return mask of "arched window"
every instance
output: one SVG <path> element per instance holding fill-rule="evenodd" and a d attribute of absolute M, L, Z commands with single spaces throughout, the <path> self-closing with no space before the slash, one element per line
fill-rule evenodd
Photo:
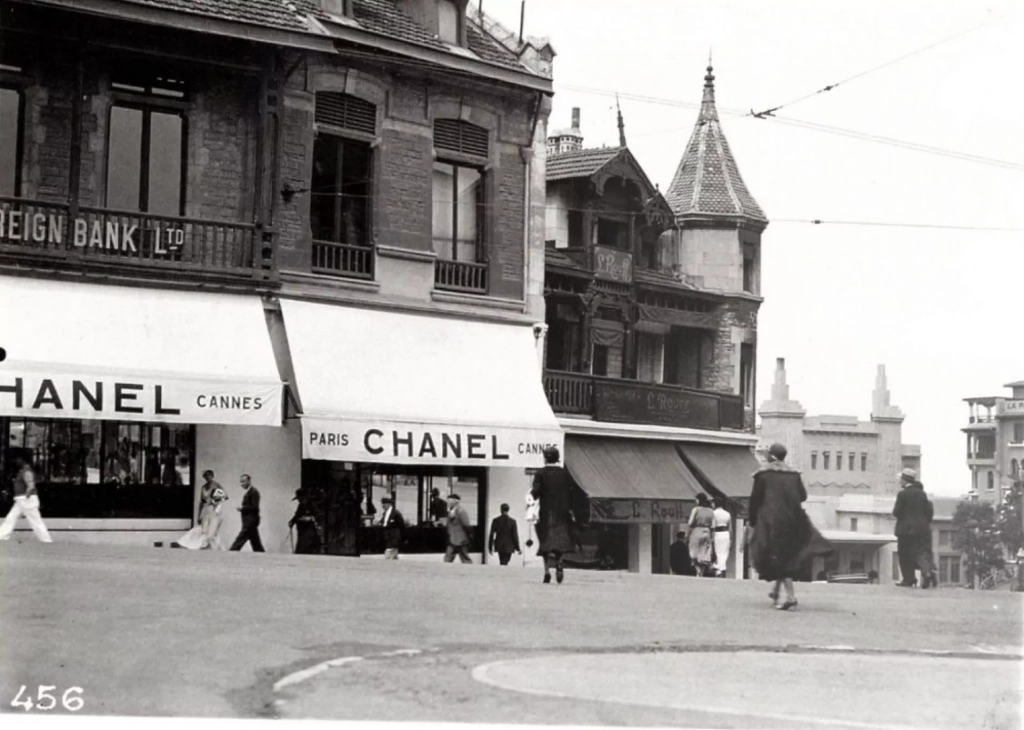
<path fill-rule="evenodd" d="M 987 489 L 990 491 L 994 490 L 994 472 L 988 472 L 987 477 Z"/>

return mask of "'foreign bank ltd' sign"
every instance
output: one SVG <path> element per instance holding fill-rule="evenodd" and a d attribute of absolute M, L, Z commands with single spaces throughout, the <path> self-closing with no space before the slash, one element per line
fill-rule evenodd
<path fill-rule="evenodd" d="M 320 460 L 415 465 L 538 468 L 544 466 L 543 450 L 550 445 L 563 450 L 564 437 L 560 429 L 490 427 L 334 419 L 302 416 L 303 458 Z"/>
<path fill-rule="evenodd" d="M 152 220 L 141 230 L 139 224 L 105 220 L 87 214 L 68 221 L 63 213 L 27 212 L 0 207 L 0 242 L 36 244 L 51 248 L 64 247 L 66 235 L 73 247 L 79 249 L 94 249 L 133 253 L 139 253 L 140 233 L 145 233 L 155 255 L 165 255 L 181 248 L 185 241 L 185 230 L 175 227 L 165 227 Z"/>

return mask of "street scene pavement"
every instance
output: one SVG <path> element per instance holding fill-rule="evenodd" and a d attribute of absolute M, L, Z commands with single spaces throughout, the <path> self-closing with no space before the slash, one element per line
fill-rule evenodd
<path fill-rule="evenodd" d="M 81 688 L 82 715 L 117 715 L 700 727 L 882 728 L 1017 728 L 1021 726 L 1022 595 L 1006 591 L 915 590 L 873 585 L 798 584 L 799 609 L 792 612 L 772 611 L 765 582 L 568 571 L 565 585 L 541 585 L 539 569 L 305 556 L 11 542 L 0 546 L 0 630 L 4 635 L 0 672 L 0 713 L 26 712 L 10 704 L 22 687 Z"/>

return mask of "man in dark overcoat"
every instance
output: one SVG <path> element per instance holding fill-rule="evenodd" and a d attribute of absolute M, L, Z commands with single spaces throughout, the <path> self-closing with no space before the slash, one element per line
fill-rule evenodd
<path fill-rule="evenodd" d="M 897 585 L 910 588 L 916 584 L 915 570 L 921 571 L 923 589 L 936 586 L 937 580 L 931 558 L 932 539 L 931 532 L 931 524 L 933 516 L 933 505 L 925 493 L 922 485 L 917 479 L 917 472 L 910 468 L 902 469 L 900 477 L 902 489 L 896 499 L 893 514 L 896 519 L 895 532 L 902 580 Z"/>
<path fill-rule="evenodd" d="M 507 504 L 502 504 L 500 508 L 501 514 L 492 521 L 488 542 L 488 553 L 493 554 L 497 549 L 500 565 L 505 566 L 509 564 L 513 552 L 521 553 L 517 523 L 509 514 L 511 507 Z"/>
<path fill-rule="evenodd" d="M 380 520 L 380 524 L 383 529 L 383 533 L 385 545 L 385 559 L 397 560 L 403 539 L 403 531 L 406 525 L 403 516 L 394 506 L 393 496 L 387 495 L 381 499 L 383 514 Z"/>
<path fill-rule="evenodd" d="M 558 465 L 560 453 L 557 447 L 552 446 L 544 450 L 545 465 L 534 477 L 531 495 L 540 502 L 539 519 L 536 527 L 540 543 L 538 553 L 544 557 L 545 570 L 543 583 L 551 583 L 550 568 L 555 567 L 557 583 L 561 584 L 564 579 L 563 555 L 574 550 L 576 543 L 574 532 L 574 521 L 571 508 L 572 488 L 572 478 L 564 467 Z"/>

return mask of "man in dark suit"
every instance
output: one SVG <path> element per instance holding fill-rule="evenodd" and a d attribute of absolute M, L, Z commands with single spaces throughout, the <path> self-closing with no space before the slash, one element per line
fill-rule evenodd
<path fill-rule="evenodd" d="M 450 563 L 454 561 L 456 554 L 462 563 L 473 563 L 467 551 L 470 542 L 471 528 L 468 514 L 462 506 L 459 495 L 451 494 L 448 498 L 449 510 L 447 520 L 448 543 L 444 558 L 444 563 Z"/>
<path fill-rule="evenodd" d="M 379 523 L 383 529 L 385 545 L 385 559 L 397 560 L 402 543 L 402 536 L 405 525 L 404 517 L 394 506 L 394 499 L 390 496 L 384 496 L 381 500 L 383 514 Z"/>
<path fill-rule="evenodd" d="M 917 481 L 917 471 L 907 468 L 900 473 L 902 490 L 897 496 L 893 512 L 896 522 L 895 532 L 902 580 L 897 585 L 910 588 L 916 584 L 915 570 L 920 569 L 923 589 L 936 586 L 937 580 L 931 558 L 931 524 L 933 517 L 933 506 L 923 489 L 923 485 Z"/>
<path fill-rule="evenodd" d="M 695 575 L 695 571 L 692 565 L 686 533 L 683 530 L 676 533 L 676 541 L 670 546 L 670 567 L 673 574 L 678 575 Z"/>
<path fill-rule="evenodd" d="M 244 473 L 240 478 L 240 485 L 244 493 L 240 507 L 236 508 L 241 512 L 242 528 L 229 550 L 239 552 L 247 542 L 251 542 L 252 552 L 265 552 L 258 529 L 260 522 L 260 492 L 252 485 L 250 475 Z"/>
<path fill-rule="evenodd" d="M 491 555 L 497 549 L 500 565 L 505 566 L 509 564 L 513 552 L 521 554 L 517 524 L 515 520 L 509 516 L 510 506 L 504 503 L 500 507 L 501 514 L 492 521 L 488 543 L 488 551 Z"/>

